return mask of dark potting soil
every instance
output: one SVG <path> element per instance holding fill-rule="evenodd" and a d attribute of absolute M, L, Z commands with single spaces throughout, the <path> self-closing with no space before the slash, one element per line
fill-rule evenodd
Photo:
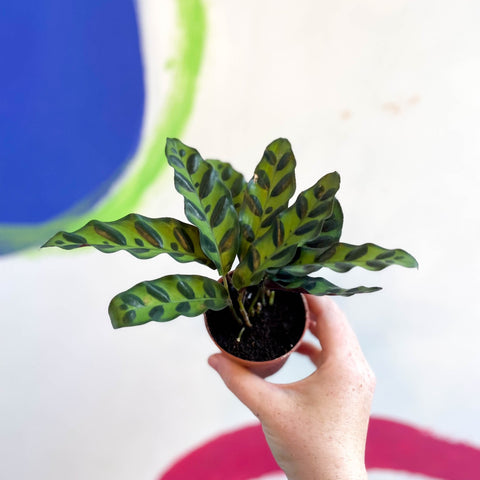
<path fill-rule="evenodd" d="M 220 311 L 207 311 L 207 321 L 210 332 L 220 346 L 229 353 L 245 360 L 258 361 L 272 360 L 281 356 L 289 351 L 300 339 L 304 330 L 305 320 L 305 308 L 300 294 L 279 290 L 275 290 L 275 303 L 271 306 L 267 304 L 260 313 L 251 318 L 252 327 L 245 327 L 239 342 L 237 339 L 242 328 L 232 314 L 230 309 L 226 308 Z"/>

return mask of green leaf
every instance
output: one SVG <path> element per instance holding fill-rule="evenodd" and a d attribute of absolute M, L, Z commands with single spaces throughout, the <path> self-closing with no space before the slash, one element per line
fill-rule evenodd
<path fill-rule="evenodd" d="M 343 224 L 343 213 L 338 199 L 335 199 L 334 202 L 332 215 L 324 220 L 319 236 L 310 241 L 305 244 L 305 247 L 318 250 L 324 250 L 340 240 Z"/>
<path fill-rule="evenodd" d="M 418 268 L 418 264 L 414 257 L 405 251 L 400 249 L 395 249 L 389 250 L 371 243 L 367 243 L 360 245 L 352 245 L 345 243 L 337 243 L 315 259 L 315 262 L 322 266 L 338 272 L 346 272 L 357 266 L 370 270 L 379 271 L 391 265 L 398 265 L 409 268 Z"/>
<path fill-rule="evenodd" d="M 199 231 L 196 227 L 172 218 L 167 217 L 154 219 L 135 214 L 130 214 L 120 219 L 110 222 L 104 222 L 93 220 L 74 232 L 58 232 L 42 246 L 47 247 L 54 246 L 69 250 L 86 246 L 92 246 L 103 253 L 111 253 L 124 250 L 136 257 L 143 259 L 151 258 L 162 253 L 167 253 L 180 262 L 187 262 L 196 261 L 215 269 L 214 264 L 204 253 L 200 247 Z"/>
<path fill-rule="evenodd" d="M 323 265 L 318 264 L 317 259 L 321 254 L 316 249 L 312 249 L 305 247 L 297 248 L 296 256 L 289 262 L 289 264 L 276 271 L 276 270 L 269 271 L 269 273 L 279 275 L 286 274 L 296 276 L 305 276 L 320 269 Z"/>
<path fill-rule="evenodd" d="M 185 213 L 187 217 L 200 231 L 200 243 L 203 251 L 215 264 L 219 272 L 223 277 L 229 271 L 237 253 L 239 244 L 239 225 L 238 216 L 234 207 L 230 191 L 220 178 L 217 172 L 210 163 L 203 160 L 198 151 L 185 145 L 177 139 L 167 139 L 166 154 L 168 162 L 175 170 L 174 180 L 177 191 L 185 197 Z"/>
<path fill-rule="evenodd" d="M 345 289 L 337 286 L 323 278 L 303 277 L 305 278 L 292 277 L 292 281 L 283 281 L 277 280 L 277 283 L 286 289 L 293 290 L 303 293 L 307 293 L 319 296 L 327 295 L 344 296 L 349 296 L 360 293 L 373 293 L 382 289 L 379 287 L 367 287 L 361 286 L 349 289 Z"/>
<path fill-rule="evenodd" d="M 321 233 L 313 240 L 298 248 L 294 257 L 287 265 L 280 269 L 279 273 L 295 275 L 296 276 L 304 276 L 318 270 L 322 267 L 317 260 L 319 256 L 334 244 L 338 242 L 340 238 L 343 224 L 343 213 L 339 202 L 335 198 L 332 215 L 323 222 Z"/>
<path fill-rule="evenodd" d="M 209 309 L 214 310 L 220 310 L 228 306 L 228 295 L 226 289 L 218 282 L 206 277 L 195 275 L 169 275 L 156 280 L 141 282 L 128 290 L 115 296 L 110 303 L 108 311 L 113 327 L 117 328 L 144 324 L 151 321 L 164 322 L 169 321 L 181 315 L 192 317 L 199 315 Z"/>
<path fill-rule="evenodd" d="M 234 286 L 238 289 L 259 283 L 265 275 L 266 270 L 279 269 L 288 264 L 294 256 L 298 247 L 318 237 L 323 225 L 323 221 L 332 215 L 335 195 L 339 188 L 340 178 L 337 172 L 333 172 L 324 176 L 314 185 L 300 194 L 294 204 L 275 218 L 273 223 L 265 234 L 253 242 L 245 256 L 237 267 L 232 278 Z"/>
<path fill-rule="evenodd" d="M 238 213 L 242 204 L 247 184 L 242 174 L 235 170 L 230 163 L 219 161 L 221 160 L 207 159 L 206 161 L 213 166 L 222 181 L 231 192 L 232 198 L 236 210 Z"/>
<path fill-rule="evenodd" d="M 240 248 L 240 260 L 243 258 L 251 244 L 256 238 L 260 238 L 269 228 L 277 216 L 288 207 L 288 203 L 295 191 L 296 186 L 295 177 L 295 170 L 296 162 L 289 141 L 280 137 L 267 146 L 262 158 L 256 168 L 252 180 L 248 183 L 243 202 L 239 215 L 242 233 Z"/>

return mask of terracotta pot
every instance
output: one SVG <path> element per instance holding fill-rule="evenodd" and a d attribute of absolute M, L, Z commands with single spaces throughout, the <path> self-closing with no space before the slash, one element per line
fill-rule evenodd
<path fill-rule="evenodd" d="M 206 328 L 212 340 L 223 354 L 227 356 L 228 358 L 249 369 L 257 375 L 264 378 L 274 374 L 283 366 L 289 357 L 299 346 L 309 326 L 310 321 L 307 303 L 303 295 L 301 295 L 302 303 L 303 303 L 304 311 L 299 313 L 304 315 L 305 321 L 303 331 L 299 339 L 293 347 L 287 352 L 279 357 L 265 361 L 253 361 L 240 358 L 230 353 L 220 346 L 212 334 L 209 327 L 208 320 L 208 311 L 204 315 L 204 319 Z"/>

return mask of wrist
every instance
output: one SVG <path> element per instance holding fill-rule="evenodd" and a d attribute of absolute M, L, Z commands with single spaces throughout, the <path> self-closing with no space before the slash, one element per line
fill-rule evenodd
<path fill-rule="evenodd" d="M 355 462 L 350 459 L 342 458 L 335 461 L 323 462 L 315 462 L 295 463 L 295 472 L 284 470 L 288 480 L 368 480 L 368 474 L 364 462 Z"/>

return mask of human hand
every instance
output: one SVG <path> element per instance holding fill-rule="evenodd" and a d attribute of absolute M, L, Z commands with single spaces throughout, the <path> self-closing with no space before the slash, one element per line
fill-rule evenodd
<path fill-rule="evenodd" d="M 375 383 L 374 375 L 362 353 L 359 343 L 344 314 L 329 297 L 315 297 L 307 295 L 311 331 L 319 340 L 321 347 L 306 342 L 302 343 L 297 352 L 307 355 L 318 369 L 302 381 L 281 385 L 269 383 L 220 353 L 209 357 L 209 363 L 219 374 L 227 386 L 260 420 L 268 444 L 278 464 L 290 480 L 358 480 L 367 478 L 364 460 L 367 430 Z"/>

